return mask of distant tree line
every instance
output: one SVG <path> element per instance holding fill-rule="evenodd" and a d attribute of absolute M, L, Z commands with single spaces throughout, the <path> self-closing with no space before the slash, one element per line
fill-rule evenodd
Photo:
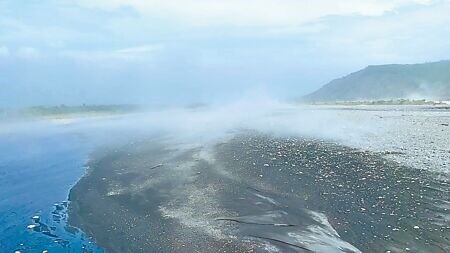
<path fill-rule="evenodd" d="M 140 108 L 136 105 L 84 105 L 70 106 L 62 104 L 57 106 L 36 106 L 27 108 L 22 110 L 22 113 L 29 115 L 36 116 L 43 115 L 41 116 L 50 115 L 55 115 L 78 114 L 103 114 L 101 113 L 110 114 L 115 114 L 126 113 L 136 111 Z"/>

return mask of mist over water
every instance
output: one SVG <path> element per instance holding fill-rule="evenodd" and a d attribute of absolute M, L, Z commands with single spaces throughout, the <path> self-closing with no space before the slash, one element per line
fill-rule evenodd
<path fill-rule="evenodd" d="M 349 122 L 335 114 L 333 111 L 319 110 L 313 107 L 282 103 L 275 100 L 265 99 L 258 100 L 242 100 L 231 103 L 220 105 L 203 106 L 198 108 L 189 108 L 177 107 L 147 111 L 123 116 L 109 116 L 97 118 L 81 117 L 77 118 L 67 117 L 44 120 L 35 119 L 31 121 L 26 119 L 14 122 L 8 122 L 4 121 L 0 129 L 1 134 L 10 134 L 14 132 L 33 133 L 57 131 L 76 131 L 80 130 L 89 134 L 90 130 L 92 138 L 101 138 L 103 130 L 113 131 L 128 130 L 122 133 L 130 136 L 160 131 L 173 134 L 181 138 L 191 136 L 202 139 L 212 139 L 219 137 L 231 131 L 241 130 L 255 130 L 282 135 L 300 134 L 321 137 L 342 137 L 345 128 L 349 127 L 370 130 L 370 126 L 357 125 L 353 122 Z"/>
<path fill-rule="evenodd" d="M 386 119 L 410 119 L 406 116 L 412 113 L 421 116 L 436 115 L 440 112 L 412 106 L 388 107 L 362 107 L 349 108 L 334 106 L 323 106 L 301 105 L 282 102 L 266 97 L 254 99 L 247 98 L 224 104 L 220 103 L 195 107 L 171 107 L 160 109 L 148 108 L 135 113 L 120 115 L 109 115 L 95 117 L 83 116 L 67 116 L 31 118 L 16 118 L 12 120 L 3 120 L 0 125 L 0 136 L 9 138 L 46 135 L 76 136 L 94 147 L 125 144 L 136 139 L 152 136 L 157 136 L 170 138 L 176 142 L 183 142 L 200 146 L 214 143 L 225 140 L 241 132 L 250 131 L 282 137 L 301 137 L 322 139 L 363 148 L 369 148 L 369 144 L 377 139 L 384 140 L 391 138 L 391 143 L 401 139 L 399 135 L 393 136 L 392 129 L 398 127 L 399 122 Z M 383 118 L 382 114 L 386 114 L 387 118 Z"/>

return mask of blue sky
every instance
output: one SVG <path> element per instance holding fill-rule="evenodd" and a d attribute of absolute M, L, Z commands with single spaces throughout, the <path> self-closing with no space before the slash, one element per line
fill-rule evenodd
<path fill-rule="evenodd" d="M 119 103 L 163 104 L 180 104 L 238 99 L 243 96 L 268 96 L 279 99 L 293 98 L 313 91 L 330 80 L 372 64 L 429 62 L 450 58 L 450 0 L 348 0 L 344 1 L 326 0 L 153 0 L 26 0 L 0 0 L 0 106 L 21 106 L 42 104 Z"/>

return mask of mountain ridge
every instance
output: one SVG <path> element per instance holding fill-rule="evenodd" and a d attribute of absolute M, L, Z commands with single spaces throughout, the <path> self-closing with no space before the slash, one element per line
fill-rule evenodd
<path fill-rule="evenodd" d="M 400 64 L 370 65 L 365 68 L 340 78 L 335 79 L 320 88 L 320 89 L 301 98 L 302 101 L 311 102 L 350 101 L 372 100 L 395 99 L 425 99 L 450 100 L 450 60 L 441 60 L 443 61 L 413 64 Z"/>

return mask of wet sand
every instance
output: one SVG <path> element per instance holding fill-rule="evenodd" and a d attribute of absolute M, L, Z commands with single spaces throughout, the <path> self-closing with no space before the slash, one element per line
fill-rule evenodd
<path fill-rule="evenodd" d="M 197 146 L 176 145 L 168 139 L 152 139 L 135 142 L 119 148 L 102 150 L 92 155 L 87 175 L 71 190 L 69 222 L 93 237 L 108 252 L 387 252 L 448 252 L 450 243 L 449 206 L 449 185 L 445 178 L 427 171 L 406 167 L 384 158 L 379 154 L 366 152 L 319 140 L 296 138 L 279 138 L 253 133 L 240 135 L 218 144 Z"/>
<path fill-rule="evenodd" d="M 163 215 L 160 209 L 165 205 L 173 205 L 178 201 L 182 203 L 189 197 L 185 189 L 194 183 L 198 179 L 194 171 L 200 170 L 201 161 L 194 164 L 192 156 L 196 150 L 169 150 L 157 140 L 131 144 L 118 150 L 109 150 L 95 154 L 96 158 L 89 164 L 90 168 L 87 175 L 72 190 L 69 197 L 71 201 L 70 223 L 82 228 L 89 234 L 94 235 L 97 242 L 109 252 L 237 252 L 244 252 L 251 248 L 227 237 L 219 238 L 212 234 L 216 231 L 205 231 L 200 227 L 196 229 L 182 224 L 177 220 Z M 198 215 L 203 215 L 204 208 L 199 206 Z"/>

